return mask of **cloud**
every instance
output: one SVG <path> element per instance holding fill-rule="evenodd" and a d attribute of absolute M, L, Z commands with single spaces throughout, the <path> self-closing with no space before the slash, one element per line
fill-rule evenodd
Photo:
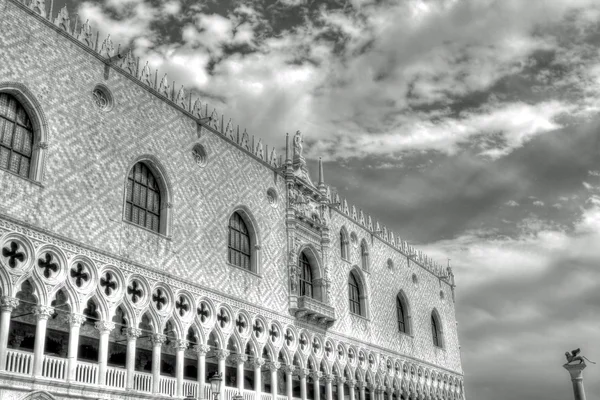
<path fill-rule="evenodd" d="M 532 203 L 534 206 L 538 206 L 540 207 L 545 205 L 544 202 L 537 200 Z"/>
<path fill-rule="evenodd" d="M 509 200 L 504 204 L 510 207 L 518 207 L 519 205 L 519 203 L 513 200 Z"/>

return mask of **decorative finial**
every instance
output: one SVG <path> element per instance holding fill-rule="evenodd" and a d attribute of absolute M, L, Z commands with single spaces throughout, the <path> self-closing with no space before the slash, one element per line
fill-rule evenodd
<path fill-rule="evenodd" d="M 323 185 L 324 187 L 324 175 L 322 158 L 320 156 L 319 159 L 319 172 L 318 185 L 320 189 Z"/>

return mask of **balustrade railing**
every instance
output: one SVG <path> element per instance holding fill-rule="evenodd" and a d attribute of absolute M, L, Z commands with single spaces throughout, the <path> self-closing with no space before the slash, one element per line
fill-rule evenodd
<path fill-rule="evenodd" d="M 277 400 L 288 400 L 288 397 L 285 395 L 278 395 L 277 398 Z"/>
<path fill-rule="evenodd" d="M 162 394 L 168 395 L 172 397 L 175 395 L 176 391 L 176 379 L 171 377 L 161 376 L 160 375 L 159 386 L 159 393 Z"/>
<path fill-rule="evenodd" d="M 244 400 L 255 400 L 255 396 L 256 394 L 254 390 L 245 389 L 242 394 Z M 237 395 L 237 392 L 236 393 Z"/>
<path fill-rule="evenodd" d="M 126 370 L 122 368 L 108 366 L 106 374 L 106 385 L 113 388 L 119 388 L 124 389 L 126 385 Z"/>
<path fill-rule="evenodd" d="M 206 383 L 204 384 L 203 395 L 203 399 L 212 399 L 213 397 L 211 394 L 210 383 Z"/>
<path fill-rule="evenodd" d="M 271 393 L 269 392 L 262 392 L 261 395 L 261 400 L 273 400 L 273 397 Z"/>
<path fill-rule="evenodd" d="M 141 372 L 135 371 L 133 379 L 134 389 L 135 390 L 143 392 L 152 392 L 152 375 L 148 373 Z"/>
<path fill-rule="evenodd" d="M 197 398 L 198 389 L 199 385 L 197 381 L 185 380 L 183 382 L 183 395 L 186 396 L 192 396 L 193 398 Z"/>
<path fill-rule="evenodd" d="M 65 380 L 65 375 L 67 360 L 63 358 L 56 357 L 45 355 L 43 360 L 42 369 L 42 376 L 47 378 Z"/>
<path fill-rule="evenodd" d="M 237 395 L 238 391 L 237 388 L 233 387 L 225 386 L 224 391 L 224 399 L 222 400 L 232 400 L 235 395 Z"/>
<path fill-rule="evenodd" d="M 96 364 L 80 361 L 78 361 L 76 369 L 76 381 L 81 383 L 92 384 L 97 384 L 98 365 Z"/>
<path fill-rule="evenodd" d="M 10 349 L 7 352 L 6 365 L 5 367 L 7 372 L 19 374 L 30 375 L 32 371 L 33 359 L 33 353 L 18 350 Z"/>

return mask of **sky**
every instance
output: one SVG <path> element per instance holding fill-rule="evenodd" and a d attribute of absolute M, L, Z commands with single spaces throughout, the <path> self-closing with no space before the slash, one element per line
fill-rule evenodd
<path fill-rule="evenodd" d="M 449 258 L 457 279 L 456 304 L 467 398 L 481 400 L 573 398 L 568 374 L 562 367 L 565 352 L 580 347 L 588 358 L 600 361 L 600 53 L 600 3 L 596 0 L 248 0 L 162 1 L 128 0 L 82 1 L 56 0 L 112 38 L 173 81 L 200 95 L 206 102 L 269 145 L 283 148 L 285 133 L 300 130 L 304 136 L 304 152 L 315 178 L 318 157 L 324 160 L 326 182 L 339 190 L 341 196 L 443 264 Z M 600 365 L 589 365 L 585 373 L 587 400 L 600 400 Z"/>

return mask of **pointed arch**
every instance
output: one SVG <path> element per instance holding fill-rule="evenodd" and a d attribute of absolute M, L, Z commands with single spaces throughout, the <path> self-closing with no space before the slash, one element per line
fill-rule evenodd
<path fill-rule="evenodd" d="M 339 237 L 340 255 L 343 260 L 349 261 L 350 259 L 350 252 L 349 243 L 350 243 L 348 231 L 344 225 L 340 230 Z"/>
<path fill-rule="evenodd" d="M 401 289 L 396 296 L 396 314 L 397 328 L 400 333 L 403 333 L 408 335 L 412 335 L 412 315 L 411 311 L 410 304 L 404 290 Z"/>
<path fill-rule="evenodd" d="M 366 240 L 363 238 L 361 241 L 360 246 L 361 264 L 361 268 L 366 271 L 369 271 L 370 262 L 369 253 L 369 248 Z"/>
<path fill-rule="evenodd" d="M 227 260 L 229 264 L 255 273 L 260 275 L 263 271 L 260 271 L 260 254 L 261 244 L 259 226 L 258 222 L 248 207 L 244 205 L 236 205 L 228 215 L 227 232 L 227 241 L 228 245 Z"/>
<path fill-rule="evenodd" d="M 444 348 L 444 343 L 443 326 L 441 318 L 439 313 L 435 307 L 431 314 L 431 328 L 433 345 L 440 348 Z"/>
<path fill-rule="evenodd" d="M 35 391 L 25 395 L 22 400 L 56 400 L 56 398 L 49 393 L 45 391 Z"/>
<path fill-rule="evenodd" d="M 369 314 L 368 309 L 368 298 L 366 281 L 362 271 L 355 265 L 349 272 L 347 281 L 348 287 L 348 295 L 350 312 L 353 314 L 368 318 Z"/>
<path fill-rule="evenodd" d="M 323 302 L 327 302 L 323 279 L 324 274 L 321 267 L 321 264 L 318 250 L 311 244 L 304 244 L 299 248 L 298 255 L 299 279 L 299 287 L 300 295 L 310 297 Z"/>
<path fill-rule="evenodd" d="M 148 154 L 144 154 L 135 158 L 128 166 L 125 175 L 123 210 L 123 219 L 127 221 L 163 235 L 170 237 L 171 232 L 173 194 L 172 185 L 164 167 L 156 156 Z M 139 203 L 134 199 L 133 192 L 136 187 L 142 188 L 147 194 L 143 204 Z"/>
<path fill-rule="evenodd" d="M 29 122 L 32 136 L 26 149 L 21 149 L 22 152 L 28 153 L 29 163 L 26 173 L 21 174 L 17 170 L 17 174 L 29 179 L 40 182 L 43 181 L 45 160 L 47 150 L 48 136 L 48 128 L 47 119 L 39 102 L 29 89 L 25 85 L 15 82 L 0 82 L 0 98 L 12 97 L 23 110 Z M 4 118 L 1 109 L 3 108 L 0 104 L 0 118 Z M 15 124 L 15 129 L 20 125 L 23 127 L 28 126 L 21 124 Z"/>

